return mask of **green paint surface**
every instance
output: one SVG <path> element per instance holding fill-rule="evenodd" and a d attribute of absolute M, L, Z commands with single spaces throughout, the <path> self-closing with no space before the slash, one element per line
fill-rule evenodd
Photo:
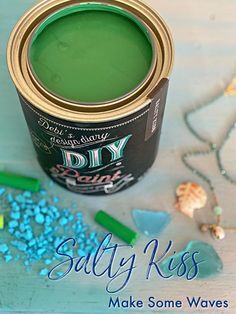
<path fill-rule="evenodd" d="M 123 96 L 135 89 L 146 77 L 151 67 L 153 52 L 150 37 L 144 26 L 132 15 L 116 7 L 89 3 L 60 10 L 52 15 L 40 25 L 33 36 L 29 52 L 30 63 L 34 73 L 43 86 L 60 97 L 81 102 L 98 102 L 109 101 Z"/>

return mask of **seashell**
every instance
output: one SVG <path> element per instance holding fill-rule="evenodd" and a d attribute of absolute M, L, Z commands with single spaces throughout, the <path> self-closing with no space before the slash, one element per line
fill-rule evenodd
<path fill-rule="evenodd" d="M 216 226 L 218 225 L 214 226 L 211 229 L 211 233 L 214 239 L 221 240 L 225 238 L 225 233 L 224 229 L 220 226 Z"/>
<path fill-rule="evenodd" d="M 175 205 L 176 209 L 178 210 L 187 216 L 191 218 L 193 218 L 194 212 L 195 209 L 199 209 L 204 207 L 206 205 L 207 199 L 207 195 L 205 191 L 199 184 L 192 182 L 187 182 L 187 183 L 180 184 L 176 190 L 176 193 L 177 201 Z"/>

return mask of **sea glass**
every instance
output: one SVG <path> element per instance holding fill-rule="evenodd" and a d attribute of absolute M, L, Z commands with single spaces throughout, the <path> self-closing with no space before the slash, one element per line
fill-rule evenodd
<path fill-rule="evenodd" d="M 171 217 L 170 214 L 164 211 L 156 211 L 141 209 L 134 209 L 132 212 L 133 219 L 137 228 L 138 228 L 140 232 L 144 233 L 146 236 L 155 237 L 160 235 L 168 225 L 171 221 Z"/>
<path fill-rule="evenodd" d="M 185 252 L 189 252 L 190 258 L 185 261 L 186 268 L 186 272 L 190 270 L 193 266 L 193 261 L 192 257 L 194 252 L 199 252 L 195 256 L 195 261 L 200 262 L 198 265 L 198 275 L 194 278 L 201 279 L 210 277 L 216 275 L 221 272 L 222 272 L 223 268 L 223 264 L 219 256 L 215 250 L 212 245 L 201 241 L 194 240 L 194 241 L 189 242 L 184 250 L 173 255 L 163 260 L 160 266 L 162 270 L 165 275 L 169 275 L 171 274 L 180 277 L 181 270 L 180 267 L 176 267 L 174 271 L 170 271 L 170 263 L 173 258 L 173 262 L 171 263 L 171 267 L 174 267 L 174 265 L 180 265 L 182 256 Z M 179 272 L 179 274 L 176 273 Z"/>

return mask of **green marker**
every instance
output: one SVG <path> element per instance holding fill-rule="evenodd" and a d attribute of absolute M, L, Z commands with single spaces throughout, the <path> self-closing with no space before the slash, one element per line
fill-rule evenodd
<path fill-rule="evenodd" d="M 31 191 L 34 192 L 38 192 L 40 189 L 40 182 L 38 179 L 22 176 L 20 176 L 16 174 L 5 172 L 0 172 L 0 185 L 5 185 L 14 188 L 18 189 Z"/>
<path fill-rule="evenodd" d="M 102 226 L 112 233 L 125 242 L 130 245 L 134 245 L 136 242 L 138 238 L 138 234 L 137 233 L 121 223 L 108 214 L 103 211 L 98 211 L 95 216 L 95 221 Z"/>

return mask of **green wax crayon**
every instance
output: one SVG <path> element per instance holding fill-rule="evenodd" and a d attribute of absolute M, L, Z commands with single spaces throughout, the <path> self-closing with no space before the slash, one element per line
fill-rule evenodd
<path fill-rule="evenodd" d="M 105 212 L 103 211 L 98 211 L 95 216 L 95 221 L 116 236 L 125 242 L 130 245 L 134 245 L 136 242 L 138 238 L 138 234 Z"/>
<path fill-rule="evenodd" d="M 39 191 L 40 187 L 40 182 L 38 179 L 22 176 L 16 174 L 5 172 L 0 172 L 0 185 L 5 185 L 13 188 L 35 192 Z"/>

